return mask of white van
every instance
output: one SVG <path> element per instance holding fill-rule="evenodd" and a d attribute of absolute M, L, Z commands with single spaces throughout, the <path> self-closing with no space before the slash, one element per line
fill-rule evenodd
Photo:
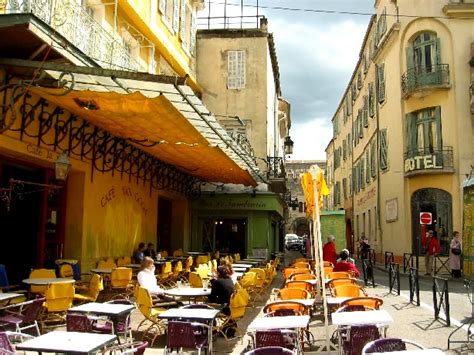
<path fill-rule="evenodd" d="M 296 250 L 300 251 L 302 248 L 302 238 L 295 234 L 286 234 L 285 237 L 285 248 L 288 250 Z"/>

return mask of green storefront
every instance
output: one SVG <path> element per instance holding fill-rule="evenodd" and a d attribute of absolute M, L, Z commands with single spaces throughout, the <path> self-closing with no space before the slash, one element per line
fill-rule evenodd
<path fill-rule="evenodd" d="M 269 256 L 276 250 L 281 249 L 279 244 L 282 239 L 283 229 L 284 203 L 279 195 L 272 193 L 242 194 L 206 194 L 191 202 L 192 216 L 192 233 L 190 250 L 197 251 L 201 250 L 214 252 L 218 250 L 221 252 L 240 253 L 242 257 L 254 255 L 265 255 Z"/>

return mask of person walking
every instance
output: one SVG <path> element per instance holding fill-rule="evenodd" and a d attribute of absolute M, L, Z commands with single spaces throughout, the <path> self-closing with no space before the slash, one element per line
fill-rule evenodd
<path fill-rule="evenodd" d="M 363 233 L 360 240 L 359 251 L 360 259 L 363 260 L 367 259 L 369 258 L 370 246 L 367 238 Z"/>
<path fill-rule="evenodd" d="M 426 236 L 425 253 L 425 275 L 433 276 L 434 272 L 433 268 L 434 262 L 434 258 L 439 254 L 440 250 L 440 245 L 437 239 L 435 232 L 432 230 L 428 231 Z"/>
<path fill-rule="evenodd" d="M 451 272 L 452 278 L 457 278 L 461 277 L 461 259 L 462 249 L 459 232 L 454 231 L 452 240 L 450 244 L 449 261 L 449 265 Z"/>
<path fill-rule="evenodd" d="M 322 252 L 323 254 L 323 260 L 326 261 L 331 262 L 333 266 L 336 264 L 337 256 L 336 248 L 335 243 L 334 244 L 335 239 L 334 235 L 331 235 L 327 237 L 327 243 L 324 244 Z"/>

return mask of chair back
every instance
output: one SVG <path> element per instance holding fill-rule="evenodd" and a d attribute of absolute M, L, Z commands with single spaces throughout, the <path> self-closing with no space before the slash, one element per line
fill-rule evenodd
<path fill-rule="evenodd" d="M 153 302 L 150 294 L 148 290 L 147 289 L 140 286 L 137 286 L 135 295 L 136 299 L 136 303 L 138 308 L 142 314 L 143 315 L 147 318 L 151 316 L 153 306 Z"/>
<path fill-rule="evenodd" d="M 165 258 L 169 256 L 168 251 L 166 250 L 162 250 L 160 253 L 162 258 Z"/>
<path fill-rule="evenodd" d="M 283 300 L 296 299 L 306 299 L 310 298 L 310 294 L 307 290 L 299 288 L 283 288 L 278 291 L 277 297 L 278 297 Z"/>
<path fill-rule="evenodd" d="M 35 322 L 39 317 L 43 307 L 43 304 L 45 300 L 44 296 L 43 298 L 37 298 L 32 301 L 28 301 L 26 302 L 30 302 L 24 309 L 22 313 L 23 317 L 23 319 L 22 323 L 28 324 L 29 323 Z"/>
<path fill-rule="evenodd" d="M 245 315 L 246 307 L 249 302 L 249 297 L 248 293 L 245 288 L 240 288 L 233 293 L 230 299 L 229 305 L 231 314 L 230 318 L 235 320 L 241 318 Z"/>
<path fill-rule="evenodd" d="M 333 272 L 333 267 L 331 266 L 323 266 L 324 276 L 326 279 L 327 277 L 327 275 Z"/>
<path fill-rule="evenodd" d="M 353 298 L 356 297 L 360 297 L 362 292 L 361 288 L 357 285 L 341 285 L 333 288 L 332 287 L 332 291 L 335 297 L 349 297 Z"/>
<path fill-rule="evenodd" d="M 334 264 L 333 263 L 328 261 L 324 261 L 323 263 L 323 267 L 334 267 Z"/>
<path fill-rule="evenodd" d="M 241 260 L 240 253 L 235 253 L 234 256 L 234 260 L 237 262 Z"/>
<path fill-rule="evenodd" d="M 351 278 L 351 273 L 343 271 L 334 271 L 327 274 L 326 273 L 326 278 L 331 279 L 349 278 Z"/>
<path fill-rule="evenodd" d="M 192 323 L 188 322 L 170 320 L 168 321 L 167 344 L 167 348 L 171 349 L 176 348 L 185 348 L 200 349 L 207 341 L 207 335 L 203 338 L 201 343 L 196 342 L 196 337 L 195 330 Z"/>
<path fill-rule="evenodd" d="M 250 288 L 255 287 L 257 280 L 257 274 L 254 272 L 248 272 L 244 273 L 239 281 L 240 285 L 244 288 Z"/>
<path fill-rule="evenodd" d="M 69 282 L 70 283 L 53 283 L 49 285 L 45 293 L 45 299 L 44 306 L 48 312 L 63 312 L 68 310 L 72 305 L 74 297 L 74 284 Z"/>
<path fill-rule="evenodd" d="M 343 285 L 354 285 L 358 286 L 357 280 L 352 278 L 337 278 L 339 279 L 334 279 L 329 281 L 328 283 L 328 287 L 331 289 Z"/>
<path fill-rule="evenodd" d="M 284 286 L 286 288 L 295 288 L 304 289 L 313 294 L 314 290 L 314 288 L 313 284 L 310 283 L 305 281 L 301 281 L 289 280 L 291 281 L 287 281 Z"/>
<path fill-rule="evenodd" d="M 310 268 L 309 264 L 306 262 L 296 262 L 291 265 L 295 268 L 299 268 L 308 269 Z"/>
<path fill-rule="evenodd" d="M 202 264 L 207 263 L 209 259 L 207 255 L 198 255 L 196 258 L 196 264 L 198 265 Z"/>
<path fill-rule="evenodd" d="M 297 258 L 293 260 L 293 264 L 296 263 L 300 262 L 304 262 L 307 263 L 308 261 L 308 259 L 306 258 Z"/>
<path fill-rule="evenodd" d="M 195 272 L 190 272 L 189 275 L 189 283 L 191 287 L 198 288 L 202 288 L 203 286 L 203 282 L 201 277 L 199 273 Z"/>
<path fill-rule="evenodd" d="M 106 269 L 108 268 L 113 269 L 117 267 L 117 266 L 114 260 L 110 258 L 109 258 L 105 260 L 99 260 L 97 264 L 97 268 L 102 269 Z"/>
<path fill-rule="evenodd" d="M 177 261 L 174 266 L 173 269 L 173 277 L 177 279 L 183 270 L 183 265 L 181 261 Z"/>
<path fill-rule="evenodd" d="M 283 347 L 277 346 L 270 346 L 266 347 L 260 347 L 245 353 L 245 355 L 288 355 L 297 354 L 297 350 L 291 350 Z"/>
<path fill-rule="evenodd" d="M 303 315 L 307 313 L 308 308 L 304 304 L 294 301 L 287 301 L 283 302 L 275 302 L 266 304 L 263 308 L 263 313 L 272 316 L 297 315 Z"/>
<path fill-rule="evenodd" d="M 29 278 L 56 278 L 56 273 L 54 269 L 47 269 L 41 268 L 43 269 L 33 269 L 30 273 Z M 47 285 L 31 285 L 30 288 L 30 292 L 33 293 L 39 293 L 44 294 L 46 291 L 48 287 Z"/>
<path fill-rule="evenodd" d="M 117 259 L 117 266 L 120 267 L 125 266 L 131 264 L 131 257 L 129 256 L 124 256 Z"/>
<path fill-rule="evenodd" d="M 316 275 L 312 274 L 294 274 L 291 278 L 291 280 L 300 281 L 308 280 L 312 280 L 317 279 Z"/>
<path fill-rule="evenodd" d="M 179 249 L 174 250 L 172 254 L 173 257 L 178 257 L 183 256 L 183 250 L 181 248 L 177 248 Z"/>
<path fill-rule="evenodd" d="M 95 300 L 97 299 L 100 292 L 104 289 L 103 278 L 101 275 L 97 274 L 92 274 L 89 284 L 89 296 Z"/>
<path fill-rule="evenodd" d="M 93 329 L 92 328 L 92 321 L 86 314 L 68 313 L 66 316 L 66 328 L 68 332 L 74 331 L 75 332 L 84 332 L 91 333 Z"/>
<path fill-rule="evenodd" d="M 113 288 L 124 288 L 128 287 L 132 279 L 132 275 L 133 273 L 131 268 L 121 267 L 119 267 L 112 270 L 110 283 Z"/>
<path fill-rule="evenodd" d="M 213 259 L 212 262 L 212 270 L 215 271 L 216 271 L 218 266 L 217 263 L 217 259 Z"/>
<path fill-rule="evenodd" d="M 273 330 L 257 331 L 255 335 L 255 347 L 257 348 L 269 346 L 277 346 L 284 347 L 285 344 L 284 339 L 282 332 L 283 331 L 276 329 L 278 330 Z"/>
<path fill-rule="evenodd" d="M 66 263 L 62 263 L 59 269 L 59 276 L 62 278 L 73 278 L 74 276 L 74 272 L 72 266 L 72 265 Z"/>
<path fill-rule="evenodd" d="M 6 354 L 4 355 L 11 354 L 16 354 L 15 350 L 12 345 L 6 332 L 0 332 L 0 354 Z"/>
<path fill-rule="evenodd" d="M 254 272 L 256 275 L 256 286 L 259 287 L 263 287 L 265 283 L 266 278 L 266 274 L 265 269 L 259 268 L 251 268 L 250 267 L 249 272 Z"/>
<path fill-rule="evenodd" d="M 377 326 L 373 325 L 361 325 L 359 326 L 351 326 L 348 333 L 349 337 L 348 341 L 344 342 L 343 345 L 344 354 L 351 355 L 360 355 L 365 345 L 371 341 L 376 340 L 380 338 L 380 334 Z"/>
<path fill-rule="evenodd" d="M 362 305 L 358 305 L 354 304 L 356 305 L 346 305 L 339 307 L 336 311 L 336 313 L 348 312 L 365 311 L 370 311 L 375 309 L 373 308 Z"/>
<path fill-rule="evenodd" d="M 370 342 L 366 344 L 362 350 L 362 355 L 373 353 L 384 353 L 398 351 L 403 351 L 407 350 L 407 344 L 410 344 L 419 349 L 425 349 L 424 346 L 413 341 L 404 339 L 396 338 L 382 338 Z"/>
<path fill-rule="evenodd" d="M 341 306 L 352 305 L 360 305 L 372 308 L 378 310 L 383 303 L 383 300 L 377 297 L 355 297 L 357 298 L 352 298 L 342 302 Z"/>

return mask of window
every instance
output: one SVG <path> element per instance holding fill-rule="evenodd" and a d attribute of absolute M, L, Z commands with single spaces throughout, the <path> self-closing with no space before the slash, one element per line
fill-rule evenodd
<path fill-rule="evenodd" d="M 363 98 L 363 111 L 362 115 L 363 119 L 363 125 L 364 127 L 368 127 L 368 105 L 369 107 L 368 101 L 368 97 L 366 94 Z"/>
<path fill-rule="evenodd" d="M 189 42 L 188 41 L 188 35 L 187 37 L 188 32 L 187 28 L 188 24 L 187 17 L 189 11 L 190 13 L 189 9 L 186 4 L 186 1 L 183 0 L 181 3 L 180 18 L 180 30 L 179 35 L 180 39 L 185 47 L 186 47 Z"/>
<path fill-rule="evenodd" d="M 343 122 L 346 123 L 347 121 L 347 114 L 345 104 L 343 107 L 342 105 L 342 110 Z"/>
<path fill-rule="evenodd" d="M 379 132 L 380 150 L 380 154 L 379 163 L 380 169 L 384 171 L 388 169 L 388 146 L 387 129 L 381 129 Z"/>
<path fill-rule="evenodd" d="M 376 142 L 374 139 L 371 143 L 370 149 L 371 151 L 370 156 L 371 154 L 371 161 L 370 159 L 371 165 L 371 175 L 374 179 L 376 176 Z"/>
<path fill-rule="evenodd" d="M 378 102 L 381 103 L 385 101 L 385 81 L 384 68 L 384 64 L 381 64 L 376 66 L 376 70 L 377 88 L 377 94 Z"/>
<path fill-rule="evenodd" d="M 347 116 L 353 115 L 352 114 L 352 106 L 351 95 L 349 91 L 348 94 L 346 97 L 346 104 Z"/>
<path fill-rule="evenodd" d="M 347 199 L 348 195 L 347 192 L 347 179 L 345 178 L 343 178 L 342 186 L 343 190 L 343 198 L 346 199 Z"/>
<path fill-rule="evenodd" d="M 333 135 L 336 136 L 337 136 L 340 131 L 339 126 L 339 115 L 336 114 L 334 117 L 333 122 Z"/>
<path fill-rule="evenodd" d="M 361 158 L 360 165 L 360 169 L 359 171 L 360 177 L 359 177 L 362 190 L 363 189 L 365 189 L 365 158 Z"/>
<path fill-rule="evenodd" d="M 352 83 L 351 89 L 351 93 L 352 101 L 353 103 L 356 99 L 357 95 L 357 89 L 356 82 Z"/>
<path fill-rule="evenodd" d="M 441 110 L 440 106 L 436 106 L 407 114 L 407 152 L 409 156 L 413 156 L 421 154 L 428 154 L 438 152 L 442 149 L 441 115 Z"/>
<path fill-rule="evenodd" d="M 386 8 L 385 7 L 382 13 L 381 13 L 377 22 L 377 30 L 376 28 L 377 34 L 377 44 L 380 43 L 380 42 L 387 30 L 386 12 Z"/>
<path fill-rule="evenodd" d="M 228 68 L 227 89 L 244 89 L 246 84 L 245 75 L 246 77 L 246 60 L 245 51 L 241 50 L 232 50 L 228 52 Z"/>
<path fill-rule="evenodd" d="M 353 146 L 352 137 L 351 133 L 348 133 L 347 138 L 348 155 L 349 154 L 351 154 L 352 150 L 352 144 Z"/>
<path fill-rule="evenodd" d="M 415 37 L 406 51 L 407 57 L 407 65 L 408 71 L 415 74 L 417 83 L 422 85 L 437 84 L 440 80 L 440 73 L 441 71 L 439 67 L 441 63 L 441 49 L 440 42 L 435 33 L 427 32 L 423 32 Z"/>
<path fill-rule="evenodd" d="M 362 109 L 359 109 L 358 112 L 357 121 L 359 126 L 358 129 L 359 134 L 359 138 L 362 139 L 364 135 L 363 124 Z"/>
<path fill-rule="evenodd" d="M 174 18 L 175 18 L 174 14 L 175 10 L 175 2 L 179 2 L 179 0 L 160 0 L 159 5 L 159 10 L 162 15 L 162 17 L 167 23 L 171 24 L 171 25 L 174 31 L 175 29 Z M 179 3 L 178 5 L 178 11 L 179 9 Z"/>
<path fill-rule="evenodd" d="M 369 96 L 368 101 L 369 109 L 369 114 L 372 119 L 375 115 L 375 102 L 374 89 L 374 85 L 373 83 L 369 83 Z"/>
<path fill-rule="evenodd" d="M 368 145 L 366 148 L 365 158 L 366 164 L 365 176 L 365 180 L 367 184 L 371 182 L 370 181 L 371 173 L 370 175 L 371 169 L 370 152 L 370 148 Z"/>
<path fill-rule="evenodd" d="M 347 156 L 347 142 L 345 138 L 343 141 L 342 151 L 343 159 L 344 160 L 346 160 Z"/>
<path fill-rule="evenodd" d="M 348 191 L 349 189 L 348 193 L 350 197 L 352 195 L 353 185 L 352 178 L 352 174 L 349 174 L 348 181 L 349 188 Z"/>
<path fill-rule="evenodd" d="M 368 61 L 367 57 L 365 53 L 364 52 L 362 58 L 364 74 L 366 74 L 368 70 Z"/>
<path fill-rule="evenodd" d="M 357 88 L 359 91 L 362 87 L 363 85 L 362 78 L 362 74 L 360 70 L 357 75 Z"/>

